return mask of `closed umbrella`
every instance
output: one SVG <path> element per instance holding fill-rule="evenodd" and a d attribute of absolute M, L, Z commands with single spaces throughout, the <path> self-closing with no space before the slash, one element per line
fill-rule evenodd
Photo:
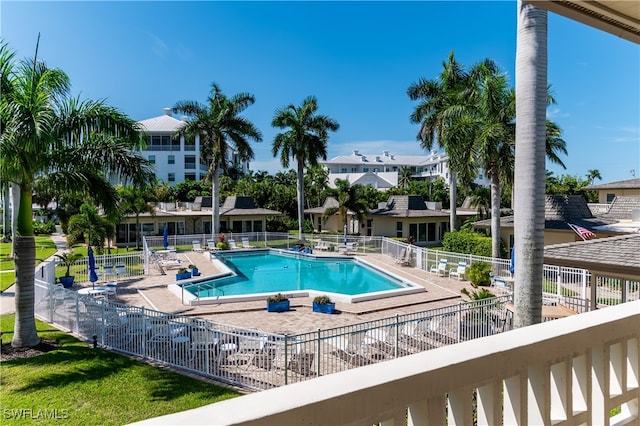
<path fill-rule="evenodd" d="M 343 241 L 346 246 L 347 240 L 347 226 L 345 223 L 343 229 L 344 229 L 343 234 Z"/>
<path fill-rule="evenodd" d="M 89 245 L 88 249 L 88 253 L 89 273 L 89 279 L 92 284 L 92 287 L 95 287 L 95 282 L 98 281 L 98 277 L 96 271 L 95 260 L 93 251 L 91 247 Z"/>
<path fill-rule="evenodd" d="M 513 247 L 512 246 L 511 253 L 511 259 L 509 269 L 511 274 L 513 275 L 515 270 L 515 251 Z"/>
<path fill-rule="evenodd" d="M 168 243 L 168 227 L 166 226 L 164 227 L 163 238 L 163 245 L 165 250 L 166 250 L 169 244 Z"/>

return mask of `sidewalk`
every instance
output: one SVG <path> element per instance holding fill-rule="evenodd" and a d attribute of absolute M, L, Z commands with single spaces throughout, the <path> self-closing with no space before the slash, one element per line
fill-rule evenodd
<path fill-rule="evenodd" d="M 15 285 L 13 285 L 5 291 L 0 294 L 0 315 L 11 314 L 15 313 Z M 66 250 L 66 236 L 59 232 L 51 234 L 51 238 L 55 245 L 58 250 L 55 254 L 60 254 Z M 52 256 L 46 260 L 50 260 L 53 256 Z"/>

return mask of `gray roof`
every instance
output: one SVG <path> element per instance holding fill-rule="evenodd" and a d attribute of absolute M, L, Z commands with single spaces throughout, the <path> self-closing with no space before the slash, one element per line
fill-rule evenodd
<path fill-rule="evenodd" d="M 569 223 L 593 230 L 594 227 L 606 225 L 617 222 L 614 220 L 601 217 L 597 218 L 593 216 L 583 196 L 581 195 L 545 195 L 545 229 L 565 230 L 572 231 L 568 224 Z M 514 227 L 514 216 L 504 216 L 500 218 L 500 227 Z M 491 227 L 491 219 L 475 222 L 475 227 L 486 228 Z"/>
<path fill-rule="evenodd" d="M 447 154 L 443 152 L 439 153 L 434 153 L 426 155 L 402 155 L 392 154 L 386 151 L 381 154 L 362 154 L 356 150 L 350 155 L 340 155 L 328 160 L 321 161 L 321 164 L 331 165 L 332 164 L 357 164 L 394 166 L 419 166 L 437 164 L 448 159 Z"/>
<path fill-rule="evenodd" d="M 544 250 L 544 263 L 578 267 L 593 270 L 606 271 L 624 275 L 637 275 L 640 281 L 640 238 L 640 234 L 629 234 L 620 236 L 546 246 Z"/>
<path fill-rule="evenodd" d="M 220 214 L 229 216 L 232 215 L 281 215 L 281 213 L 277 211 L 264 208 L 260 208 L 256 207 L 253 197 L 247 196 L 227 196 L 223 204 L 220 208 Z"/>
<path fill-rule="evenodd" d="M 337 200 L 333 197 L 327 197 L 324 202 L 322 206 L 313 208 L 307 209 L 304 210 L 305 213 L 309 213 L 324 214 L 328 208 L 338 208 L 339 204 Z"/>
<path fill-rule="evenodd" d="M 600 216 L 601 217 L 606 219 L 619 220 L 632 220 L 632 211 L 635 209 L 640 209 L 640 196 L 616 196 L 610 206 L 608 212 Z"/>
<path fill-rule="evenodd" d="M 640 189 L 640 178 L 636 178 L 632 179 L 613 182 L 595 185 L 591 185 L 583 187 L 584 190 L 594 190 L 617 189 Z"/>
<path fill-rule="evenodd" d="M 371 216 L 407 217 L 448 217 L 450 213 L 439 210 L 429 210 L 422 196 L 397 195 L 389 197 L 389 198 L 384 208 L 373 209 L 370 213 Z"/>

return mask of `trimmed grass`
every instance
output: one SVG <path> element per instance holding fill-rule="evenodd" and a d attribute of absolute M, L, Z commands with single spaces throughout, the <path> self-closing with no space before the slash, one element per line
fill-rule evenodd
<path fill-rule="evenodd" d="M 5 360 L 0 361 L 2 393 L 3 424 L 28 424 L 43 423 L 35 418 L 39 409 L 65 417 L 70 424 L 122 425 L 153 417 L 191 409 L 241 395 L 236 392 L 226 388 L 201 381 L 100 349 L 93 349 L 88 344 L 37 320 L 39 337 L 57 340 L 63 346 L 45 354 L 25 359 Z M 11 341 L 15 315 L 0 316 L 0 327 L 3 343 Z M 7 413 L 16 413 L 30 409 L 34 418 L 7 418 Z"/>
<path fill-rule="evenodd" d="M 11 243 L 0 243 L 0 292 L 4 291 L 12 285 L 15 281 L 14 265 L 14 260 L 9 258 L 11 247 Z M 39 235 L 35 237 L 36 249 L 36 262 L 38 263 L 53 255 L 56 251 L 56 247 L 49 235 Z"/>

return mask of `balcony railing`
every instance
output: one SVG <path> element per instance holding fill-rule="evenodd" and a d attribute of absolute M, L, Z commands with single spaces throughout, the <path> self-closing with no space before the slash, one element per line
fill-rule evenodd
<path fill-rule="evenodd" d="M 472 425 L 521 424 L 535 425 L 580 424 L 606 425 L 619 424 L 639 424 L 638 407 L 640 396 L 640 300 L 560 320 L 540 324 L 504 333 L 441 348 L 236 398 L 196 409 L 141 422 L 136 424 L 194 424 L 247 425 L 281 424 L 382 425 Z"/>

